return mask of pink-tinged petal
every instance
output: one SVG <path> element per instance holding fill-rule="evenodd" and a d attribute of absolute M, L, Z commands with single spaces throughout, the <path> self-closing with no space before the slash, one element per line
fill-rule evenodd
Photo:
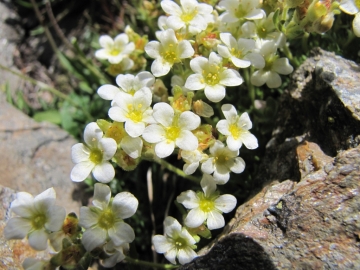
<path fill-rule="evenodd" d="M 230 167 L 232 168 L 230 168 L 232 172 L 236 173 L 240 173 L 244 171 L 245 167 L 245 163 L 243 159 L 240 157 L 236 157 L 238 158 L 235 158 L 233 166 Z"/>
<path fill-rule="evenodd" d="M 106 49 L 111 49 L 114 44 L 114 41 L 110 36 L 106 35 L 102 35 L 101 37 L 100 35 L 99 42 L 100 46 Z"/>
<path fill-rule="evenodd" d="M 106 84 L 98 88 L 97 92 L 99 96 L 103 99 L 108 100 L 113 100 L 116 95 L 120 91 L 119 88 L 109 84 Z"/>
<path fill-rule="evenodd" d="M 160 58 L 156 58 L 158 59 L 154 60 L 151 66 L 151 71 L 155 77 L 160 77 L 165 75 L 168 74 L 172 66 L 172 63 L 167 62 Z"/>
<path fill-rule="evenodd" d="M 181 130 L 179 137 L 175 140 L 175 143 L 180 149 L 188 151 L 193 151 L 197 149 L 198 145 L 198 140 L 196 136 L 190 131 L 186 130 Z"/>
<path fill-rule="evenodd" d="M 71 172 L 71 174 L 70 176 L 72 181 L 76 182 L 80 182 L 86 179 L 89 175 L 95 166 L 95 164 L 90 161 L 83 161 L 85 162 L 81 162 L 75 165 Z"/>
<path fill-rule="evenodd" d="M 83 234 L 82 239 L 82 243 L 87 251 L 91 251 L 97 247 L 101 247 L 106 241 L 107 232 L 104 230 L 98 227 L 94 227 L 94 228 L 87 229 Z"/>
<path fill-rule="evenodd" d="M 96 183 L 94 186 L 94 194 L 92 204 L 98 208 L 102 210 L 105 210 L 107 207 L 110 201 L 111 197 L 111 191 L 108 185 L 103 184 L 99 183 Z"/>
<path fill-rule="evenodd" d="M 195 258 L 197 257 L 197 255 L 195 251 L 189 247 L 182 249 L 178 252 L 177 256 L 180 264 L 183 265 L 190 262 Z"/>
<path fill-rule="evenodd" d="M 100 212 L 95 210 L 97 209 L 95 208 L 91 208 L 83 206 L 80 209 L 79 225 L 84 228 L 87 229 L 97 224 L 99 220 Z"/>
<path fill-rule="evenodd" d="M 171 237 L 172 236 L 175 234 L 179 233 L 181 231 L 182 227 L 178 221 L 174 218 L 170 216 L 167 216 L 164 221 L 164 230 L 166 235 Z"/>
<path fill-rule="evenodd" d="M 221 85 L 217 85 L 211 86 L 207 85 L 204 90 L 205 95 L 210 101 L 214 102 L 218 102 L 222 100 L 225 97 L 226 93 L 225 87 Z"/>
<path fill-rule="evenodd" d="M 103 155 L 103 160 L 109 160 L 113 157 L 116 152 L 117 148 L 117 144 L 115 140 L 111 138 L 102 138 L 99 142 L 99 149 L 102 151 Z"/>
<path fill-rule="evenodd" d="M 78 163 L 89 160 L 89 157 L 90 151 L 88 148 L 88 147 L 81 143 L 76 143 L 78 144 L 73 145 L 71 151 L 72 162 L 76 164 L 77 163 Z"/>
<path fill-rule="evenodd" d="M 210 197 L 216 190 L 216 184 L 212 176 L 208 174 L 204 174 L 202 179 L 200 183 L 201 186 L 203 190 L 206 197 Z"/>
<path fill-rule="evenodd" d="M 203 212 L 200 208 L 195 208 L 191 210 L 190 210 L 184 221 L 187 227 L 191 228 L 195 228 L 198 227 L 203 224 L 207 217 L 207 214 Z"/>
<path fill-rule="evenodd" d="M 160 46 L 161 46 L 159 42 L 157 41 L 149 41 L 151 42 L 147 43 L 144 49 L 147 54 L 152 58 L 156 58 L 160 57 L 159 50 L 160 52 Z"/>
<path fill-rule="evenodd" d="M 144 139 L 146 141 L 150 143 L 157 143 L 165 139 L 165 131 L 163 127 L 156 124 L 153 124 L 146 127 L 142 135 L 142 136 Z"/>
<path fill-rule="evenodd" d="M 195 52 L 189 41 L 185 40 L 181 40 L 178 45 L 179 57 L 180 59 L 189 58 L 194 55 L 194 51 Z"/>
<path fill-rule="evenodd" d="M 138 201 L 134 195 L 128 192 L 121 192 L 116 195 L 113 200 L 112 206 L 112 210 L 115 215 L 119 218 L 124 219 L 128 218 L 135 214 L 136 211 L 138 206 Z"/>
<path fill-rule="evenodd" d="M 125 243 L 131 243 L 135 238 L 135 234 L 131 226 L 124 222 L 117 222 L 113 228 L 112 228 L 108 231 L 110 239 L 113 241 L 115 246 L 117 246 L 121 245 Z"/>
<path fill-rule="evenodd" d="M 120 143 L 121 147 L 125 152 L 128 155 L 132 158 L 135 159 L 139 157 L 140 157 L 143 145 L 143 142 L 141 138 L 139 137 L 135 138 L 129 137 L 131 136 L 127 136 L 123 138 Z"/>
<path fill-rule="evenodd" d="M 125 129 L 129 136 L 133 137 L 133 138 L 141 136 L 145 129 L 145 123 L 143 122 L 134 122 L 131 120 L 127 120 L 125 124 Z"/>
<path fill-rule="evenodd" d="M 241 140 L 248 149 L 256 149 L 258 146 L 258 141 L 256 137 L 252 134 L 249 132 L 243 132 L 240 134 L 240 138 Z"/>
<path fill-rule="evenodd" d="M 203 76 L 200 74 L 191 74 L 187 79 L 185 83 L 185 87 L 189 89 L 190 90 L 199 90 L 204 89 L 206 85 L 204 81 Z"/>
<path fill-rule="evenodd" d="M 215 207 L 219 210 L 224 213 L 228 213 L 232 211 L 235 208 L 237 201 L 235 197 L 233 195 L 225 194 L 226 195 L 222 195 L 215 200 Z"/>
<path fill-rule="evenodd" d="M 180 16 L 182 13 L 182 11 L 180 7 L 175 2 L 168 0 L 163 0 L 165 1 L 161 1 L 161 6 L 163 10 L 167 13 L 171 15 L 175 15 Z"/>
<path fill-rule="evenodd" d="M 160 158 L 164 158 L 170 156 L 173 152 L 175 147 L 175 143 L 172 141 L 168 140 L 164 140 L 156 144 L 155 148 L 155 152 L 158 157 Z"/>
<path fill-rule="evenodd" d="M 201 74 L 204 68 L 209 65 L 209 61 L 208 59 L 204 57 L 199 56 L 197 57 L 196 57 L 190 61 L 190 66 L 192 70 L 196 73 Z"/>
<path fill-rule="evenodd" d="M 220 213 L 216 211 L 213 211 L 209 213 L 207 221 L 207 226 L 209 230 L 212 230 L 221 228 L 225 226 L 225 221 L 223 217 Z"/>
<path fill-rule="evenodd" d="M 213 162 L 214 158 L 209 158 L 208 160 L 203 163 L 202 164 L 201 168 L 202 172 L 206 173 L 207 174 L 212 174 L 214 171 L 214 167 Z"/>
<path fill-rule="evenodd" d="M 4 229 L 4 235 L 6 239 L 23 239 L 28 233 L 31 229 L 32 228 L 31 221 L 31 220 L 19 217 L 15 217 L 8 220 Z"/>
<path fill-rule="evenodd" d="M 193 209 L 194 208 L 199 207 L 199 199 L 194 191 L 190 190 L 189 191 L 185 191 L 180 194 L 177 198 L 177 202 L 183 204 L 185 208 L 189 209 Z"/>
<path fill-rule="evenodd" d="M 95 166 L 93 170 L 93 175 L 96 180 L 103 183 L 107 183 L 111 181 L 114 177 L 115 176 L 115 172 L 114 168 L 111 164 L 111 163 L 107 161 L 103 161 L 102 163 Z"/>
<path fill-rule="evenodd" d="M 60 230 L 62 226 L 66 216 L 66 211 L 64 207 L 57 205 L 53 205 L 53 206 L 48 208 L 47 215 L 48 219 L 45 225 L 45 228 L 50 231 L 56 231 Z"/>
<path fill-rule="evenodd" d="M 103 133 L 99 127 L 96 122 L 91 122 L 85 127 L 84 136 L 84 140 L 86 144 L 92 148 L 97 146 L 98 141 L 102 138 L 103 134 Z"/>
<path fill-rule="evenodd" d="M 269 74 L 268 79 L 266 83 L 266 85 L 270 88 L 277 88 L 281 86 L 282 81 L 280 75 L 275 72 L 270 71 Z"/>
<path fill-rule="evenodd" d="M 173 120 L 174 114 L 174 109 L 168 104 L 164 102 L 159 102 L 161 103 L 156 103 L 153 108 L 153 116 L 156 121 L 162 125 L 166 127 L 172 126 L 171 125 Z"/>
<path fill-rule="evenodd" d="M 175 247 L 172 248 L 165 253 L 164 255 L 167 260 L 174 264 L 176 264 L 176 259 L 177 251 Z"/>
<path fill-rule="evenodd" d="M 237 86 L 243 83 L 243 80 L 239 73 L 236 70 L 232 69 L 227 69 L 220 73 L 220 82 L 222 85 L 229 86 Z"/>
<path fill-rule="evenodd" d="M 41 251 L 46 249 L 47 247 L 48 235 L 45 231 L 45 229 L 39 229 L 41 230 L 36 230 L 32 232 L 28 235 L 28 241 L 30 246 L 34 249 L 38 251 Z"/>
<path fill-rule="evenodd" d="M 161 254 L 166 252 L 166 251 L 170 250 L 173 245 L 172 243 L 168 241 L 166 237 L 162 235 L 156 235 L 152 237 L 152 242 L 156 251 L 156 252 Z"/>
<path fill-rule="evenodd" d="M 179 118 L 179 127 L 189 130 L 193 130 L 197 128 L 200 124 L 201 122 L 200 117 L 192 112 L 188 111 L 182 112 Z"/>

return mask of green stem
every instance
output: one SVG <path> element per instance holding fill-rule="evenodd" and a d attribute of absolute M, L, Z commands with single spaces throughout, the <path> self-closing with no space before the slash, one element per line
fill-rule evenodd
<path fill-rule="evenodd" d="M 194 176 L 185 174 L 184 171 L 172 165 L 165 160 L 157 157 L 156 156 L 151 159 L 149 158 L 143 158 L 143 159 L 151 162 L 154 161 L 160 165 L 164 167 L 170 171 L 175 173 L 179 176 L 186 179 L 190 180 L 198 184 L 199 182 L 200 184 L 200 179 Z"/>
<path fill-rule="evenodd" d="M 45 90 L 53 94 L 58 97 L 67 101 L 75 107 L 81 109 L 88 119 L 92 119 L 92 116 L 81 106 L 75 102 L 69 97 L 63 93 L 56 89 L 42 82 L 38 81 L 23 74 L 19 72 L 17 72 L 7 67 L 0 64 L 0 69 L 2 69 L 15 75 L 24 80 L 28 81 L 33 84 L 39 86 L 40 88 Z"/>
<path fill-rule="evenodd" d="M 250 67 L 249 69 L 245 69 L 243 70 L 244 78 L 246 84 L 248 89 L 248 94 L 250 99 L 251 105 L 252 106 L 254 105 L 255 97 L 255 88 L 253 84 L 251 82 L 250 73 L 250 68 L 251 70 L 251 74 L 253 70 L 253 67 Z"/>
<path fill-rule="evenodd" d="M 150 267 L 154 267 L 158 269 L 175 269 L 179 267 L 179 266 L 174 265 L 170 264 L 166 264 L 154 263 L 140 260 L 131 258 L 127 256 L 126 257 L 125 259 L 127 263 L 139 265 Z"/>

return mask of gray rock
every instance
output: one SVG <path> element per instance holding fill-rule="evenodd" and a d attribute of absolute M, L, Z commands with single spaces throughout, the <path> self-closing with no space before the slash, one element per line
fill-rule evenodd
<path fill-rule="evenodd" d="M 316 56 L 307 60 L 294 74 L 293 89 L 282 97 L 278 117 L 272 138 L 267 146 L 266 154 L 255 180 L 258 186 L 264 186 L 258 193 L 254 193 L 251 198 L 237 209 L 235 217 L 225 228 L 222 234 L 209 245 L 200 251 L 200 257 L 180 269 L 360 269 L 359 243 L 360 227 L 359 211 L 360 207 L 360 148 L 359 144 L 360 124 L 359 120 L 360 90 L 358 86 L 359 68 L 355 63 L 343 59 L 333 54 L 318 50 Z"/>

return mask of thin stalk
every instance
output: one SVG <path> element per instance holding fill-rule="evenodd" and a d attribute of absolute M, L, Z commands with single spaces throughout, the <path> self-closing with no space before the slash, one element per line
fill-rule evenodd
<path fill-rule="evenodd" d="M 175 173 L 176 174 L 181 177 L 189 180 L 194 182 L 198 184 L 200 183 L 200 179 L 194 176 L 185 174 L 184 171 L 176 167 L 169 163 L 165 160 L 157 157 L 155 157 L 151 159 L 149 158 L 142 158 L 145 160 L 150 161 L 154 161 L 160 165 L 164 167 L 170 171 Z"/>
<path fill-rule="evenodd" d="M 7 67 L 0 64 L 0 69 L 2 69 L 15 75 L 24 80 L 28 81 L 33 84 L 38 86 L 43 89 L 53 94 L 58 97 L 67 101 L 72 105 L 82 110 L 88 119 L 92 119 L 92 116 L 81 106 L 75 102 L 69 97 L 65 94 L 54 88 L 42 82 L 36 80 L 19 72 L 17 72 Z"/>
<path fill-rule="evenodd" d="M 125 259 L 127 263 L 144 266 L 150 267 L 154 267 L 158 269 L 175 269 L 179 267 L 179 266 L 174 265 L 170 264 L 166 264 L 154 263 L 149 262 L 136 259 L 131 258 L 127 256 L 126 255 Z"/>

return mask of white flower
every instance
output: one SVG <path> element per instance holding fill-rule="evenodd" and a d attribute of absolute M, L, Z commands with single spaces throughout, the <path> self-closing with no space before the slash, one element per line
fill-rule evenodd
<path fill-rule="evenodd" d="M 204 154 L 198 150 L 193 150 L 195 151 L 181 151 L 181 156 L 185 163 L 183 167 L 183 171 L 188 175 L 192 174 L 195 172 L 199 165 L 201 160 L 203 159 L 205 154 Z"/>
<path fill-rule="evenodd" d="M 6 239 L 22 239 L 26 236 L 28 237 L 29 245 L 36 250 L 45 250 L 47 247 L 47 242 L 49 238 L 49 233 L 61 230 L 66 213 L 63 207 L 55 205 L 56 199 L 56 194 L 54 188 L 50 188 L 35 197 L 26 192 L 18 192 L 16 199 L 11 204 L 11 211 L 19 216 L 11 218 L 7 223 L 4 229 L 4 234 Z"/>
<path fill-rule="evenodd" d="M 225 8 L 225 12 L 221 14 L 219 18 L 222 22 L 229 23 L 237 22 L 241 19 L 254 20 L 263 18 L 263 14 L 260 9 L 256 9 L 260 4 L 260 0 L 222 0 L 219 4 L 220 7 Z"/>
<path fill-rule="evenodd" d="M 145 51 L 150 57 L 155 59 L 151 66 L 151 72 L 157 77 L 163 76 L 167 74 L 175 63 L 180 63 L 182 59 L 188 58 L 194 55 L 194 50 L 191 45 L 189 41 L 183 40 L 179 42 L 176 37 L 173 29 L 168 29 L 157 33 L 157 37 L 160 42 L 156 41 L 150 41 L 145 47 Z"/>
<path fill-rule="evenodd" d="M 177 86 L 181 87 L 182 90 L 185 95 L 187 93 L 190 92 L 192 91 L 188 89 L 183 85 L 185 85 L 185 81 L 184 78 L 178 75 L 173 75 L 171 78 L 172 94 L 174 94 L 174 90 L 173 92 L 175 86 Z"/>
<path fill-rule="evenodd" d="M 282 82 L 281 78 L 278 74 L 288 75 L 293 71 L 293 67 L 289 63 L 288 59 L 284 57 L 280 58 L 276 53 L 277 48 L 275 43 L 272 41 L 266 41 L 260 50 L 260 54 L 264 57 L 265 61 L 265 66 L 259 70 L 254 72 L 251 77 L 251 83 L 256 86 L 261 86 L 266 83 L 269 88 L 276 88 L 280 86 Z"/>
<path fill-rule="evenodd" d="M 216 184 L 212 176 L 205 173 L 200 183 L 203 190 L 203 192 L 195 192 L 191 190 L 183 192 L 177 197 L 177 202 L 182 203 L 186 209 L 191 209 L 187 215 L 185 219 L 185 224 L 190 228 L 195 228 L 201 226 L 206 220 L 206 224 L 209 230 L 212 230 L 221 228 L 225 225 L 225 221 L 221 213 L 229 213 L 235 208 L 237 200 L 234 196 L 228 194 L 220 196 L 218 192 L 216 192 Z"/>
<path fill-rule="evenodd" d="M 49 265 L 50 264 L 49 261 L 41 260 L 33 258 L 26 258 L 22 264 L 22 266 L 24 269 L 25 270 L 38 270 L 47 269 L 47 268 Z"/>
<path fill-rule="evenodd" d="M 95 57 L 99 58 L 100 59 L 106 59 L 112 64 L 117 64 L 121 62 L 124 58 L 127 58 L 130 53 L 134 51 L 135 47 L 134 43 L 132 42 L 129 43 L 129 39 L 127 35 L 124 33 L 117 36 L 116 36 L 114 40 L 109 36 L 108 35 L 104 35 L 99 38 L 99 42 L 102 48 L 102 49 L 97 50 L 95 53 Z"/>
<path fill-rule="evenodd" d="M 96 182 L 94 191 L 93 206 L 89 207 L 81 207 L 80 214 L 79 225 L 86 229 L 84 233 L 83 232 L 82 242 L 87 251 L 92 251 L 95 247 L 100 247 L 111 240 L 115 246 L 120 246 L 126 243 L 130 243 L 134 240 L 135 236 L 133 228 L 122 220 L 132 216 L 136 212 L 138 205 L 138 201 L 130 192 L 124 192 L 118 193 L 112 200 L 110 188 L 107 185 Z"/>
<path fill-rule="evenodd" d="M 110 138 L 103 138 L 103 133 L 99 127 L 95 122 L 92 122 L 87 125 L 84 132 L 84 140 L 86 144 L 81 143 L 75 144 L 72 148 L 72 161 L 76 164 L 71 172 L 71 177 L 72 181 L 79 182 L 85 180 L 92 171 L 94 178 L 100 182 L 106 183 L 110 181 L 114 178 L 115 172 L 113 167 L 109 161 L 114 155 L 117 149 L 117 145 L 114 139 Z"/>
<path fill-rule="evenodd" d="M 229 180 L 230 176 L 230 171 L 237 173 L 241 173 L 245 168 L 245 164 L 244 160 L 240 157 L 238 157 L 239 153 L 239 150 L 235 151 L 231 151 L 228 147 L 225 147 L 223 143 L 219 141 L 216 141 L 213 146 L 210 147 L 210 154 L 209 159 L 202 164 L 201 169 L 204 173 L 209 174 L 214 173 L 213 176 L 217 184 L 225 184 Z"/>
<path fill-rule="evenodd" d="M 102 266 L 107 268 L 111 268 L 115 266 L 118 263 L 125 259 L 124 251 L 125 252 L 129 250 L 129 244 L 127 243 L 123 243 L 123 244 L 119 246 L 115 246 L 113 241 L 109 241 L 104 247 L 104 251 L 109 257 L 100 261 Z"/>
<path fill-rule="evenodd" d="M 358 37 L 360 37 L 360 5 L 359 1 L 355 0 L 342 0 L 340 3 L 340 4 L 339 8 L 344 12 L 351 15 L 355 15 L 355 17 L 352 24 L 354 33 Z"/>
<path fill-rule="evenodd" d="M 217 45 L 218 53 L 224 58 L 228 58 L 236 67 L 240 68 L 244 68 L 249 67 L 252 63 L 255 67 L 260 66 L 264 66 L 264 61 L 263 57 L 259 54 L 251 51 L 255 48 L 255 40 L 241 38 L 237 40 L 229 33 L 220 33 L 220 40 L 227 46 L 221 45 Z"/>
<path fill-rule="evenodd" d="M 194 151 L 198 146 L 198 140 L 194 134 L 190 131 L 197 128 L 201 123 L 200 117 L 189 111 L 182 112 L 181 114 L 175 114 L 174 109 L 167 103 L 160 102 L 154 105 L 153 110 L 153 117 L 159 124 L 153 124 L 146 127 L 143 136 L 144 140 L 150 143 L 156 143 L 155 148 L 155 152 L 158 157 L 164 158 L 172 154 L 176 145 L 183 150 Z"/>
<path fill-rule="evenodd" d="M 164 222 L 164 226 L 165 236 L 161 235 L 156 235 L 152 237 L 152 242 L 157 253 L 164 253 L 165 258 L 171 262 L 171 263 L 176 264 L 176 257 L 181 265 L 191 262 L 197 255 L 194 250 L 196 241 L 189 233 L 186 229 L 182 227 L 178 221 L 172 217 L 168 216 Z"/>
<path fill-rule="evenodd" d="M 114 86 L 109 84 L 104 85 L 99 88 L 97 92 L 102 99 L 108 100 L 112 100 L 115 98 L 116 94 L 120 92 L 124 92 L 133 95 L 138 91 L 143 88 L 149 88 L 155 83 L 155 78 L 150 72 L 144 71 L 139 73 L 135 76 L 131 74 L 127 74 L 125 75 L 121 74 L 116 77 L 116 82 L 119 87 Z"/>
<path fill-rule="evenodd" d="M 212 6 L 204 3 L 199 3 L 195 0 L 180 0 L 181 7 L 173 1 L 169 0 L 163 0 L 161 3 L 162 8 L 166 13 L 170 14 L 166 21 L 167 26 L 175 30 L 187 27 L 187 30 L 192 34 L 196 34 L 206 29 L 208 24 L 214 20 L 211 14 L 213 10 Z"/>
<path fill-rule="evenodd" d="M 208 59 L 204 57 L 196 57 L 190 61 L 190 67 L 196 73 L 189 76 L 186 81 L 185 87 L 191 90 L 199 90 L 203 89 L 206 96 L 210 101 L 215 102 L 219 102 L 224 98 L 226 93 L 225 86 L 235 86 L 240 85 L 243 81 L 239 73 L 235 70 L 231 69 L 227 69 L 222 66 L 222 57 L 218 56 L 215 52 L 212 52 Z"/>
<path fill-rule="evenodd" d="M 258 147 L 258 142 L 255 136 L 248 131 L 248 130 L 252 128 L 252 123 L 247 113 L 243 113 L 239 118 L 237 111 L 233 105 L 229 104 L 224 104 L 221 108 L 226 120 L 221 120 L 217 123 L 216 127 L 221 134 L 227 136 L 227 145 L 230 150 L 235 151 L 239 149 L 243 144 L 249 149 L 254 149 Z"/>
<path fill-rule="evenodd" d="M 152 100 L 152 94 L 149 88 L 142 88 L 133 95 L 128 94 L 123 92 L 120 92 L 115 96 L 113 106 L 109 110 L 109 117 L 113 120 L 119 122 L 125 122 L 125 129 L 128 134 L 133 138 L 141 136 L 145 129 L 146 123 L 154 122 L 152 116 L 152 108 L 150 107 Z"/>

